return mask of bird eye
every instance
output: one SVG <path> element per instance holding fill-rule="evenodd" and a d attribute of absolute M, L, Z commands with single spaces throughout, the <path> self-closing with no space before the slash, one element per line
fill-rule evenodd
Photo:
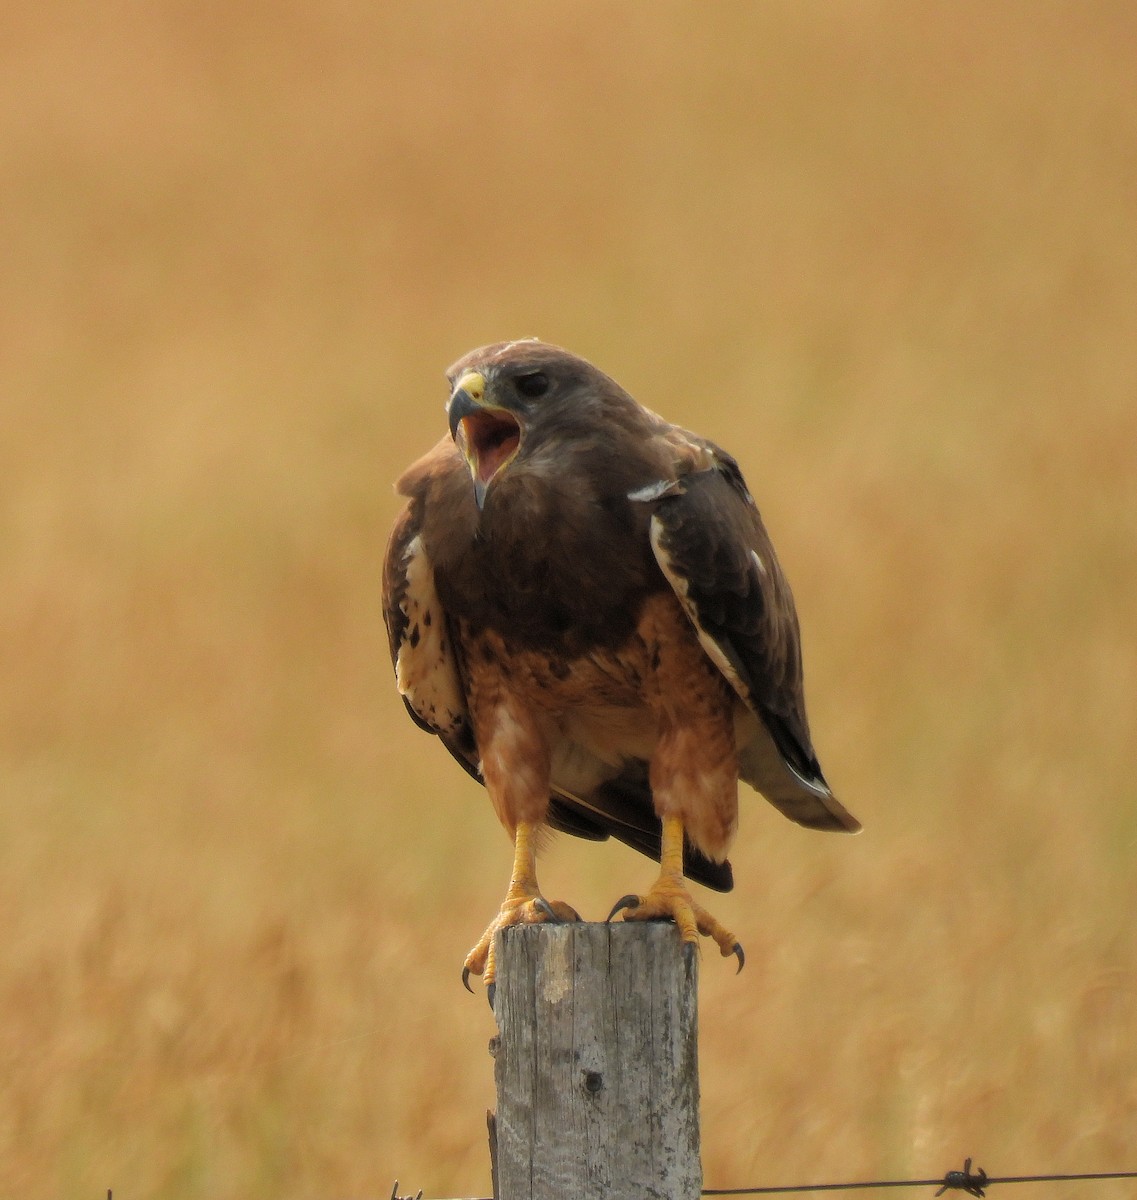
<path fill-rule="evenodd" d="M 549 378 L 542 372 L 534 372 L 517 377 L 515 385 L 519 393 L 527 397 L 534 398 L 545 394 L 549 388 Z"/>

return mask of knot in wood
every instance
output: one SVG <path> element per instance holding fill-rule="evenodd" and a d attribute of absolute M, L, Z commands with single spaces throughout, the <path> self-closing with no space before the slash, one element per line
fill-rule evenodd
<path fill-rule="evenodd" d="M 591 1095 L 595 1095 L 599 1093 L 603 1086 L 603 1077 L 601 1073 L 593 1070 L 586 1070 L 582 1072 L 584 1090 Z"/>

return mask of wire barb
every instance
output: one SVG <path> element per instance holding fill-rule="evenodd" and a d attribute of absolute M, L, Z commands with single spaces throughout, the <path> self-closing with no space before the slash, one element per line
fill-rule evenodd
<path fill-rule="evenodd" d="M 398 1180 L 396 1179 L 393 1184 L 390 1200 L 423 1200 L 423 1191 L 420 1189 L 415 1197 L 400 1197 L 398 1194 Z"/>
<path fill-rule="evenodd" d="M 975 1174 L 971 1173 L 972 1158 L 968 1157 L 964 1161 L 963 1171 L 950 1171 L 945 1174 L 943 1182 L 934 1196 L 938 1197 L 948 1190 L 961 1190 L 975 1197 L 983 1198 L 989 1177 L 983 1168 L 979 1168 Z"/>

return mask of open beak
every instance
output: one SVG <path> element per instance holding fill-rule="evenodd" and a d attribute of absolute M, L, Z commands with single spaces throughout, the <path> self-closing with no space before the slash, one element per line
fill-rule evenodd
<path fill-rule="evenodd" d="M 483 507 L 488 486 L 496 476 L 516 455 L 520 446 L 521 429 L 517 419 L 509 411 L 486 402 L 486 380 L 479 372 L 471 371 L 462 376 L 455 387 L 447 407 L 451 435 L 466 459 L 474 484 L 475 499 L 479 510 Z"/>

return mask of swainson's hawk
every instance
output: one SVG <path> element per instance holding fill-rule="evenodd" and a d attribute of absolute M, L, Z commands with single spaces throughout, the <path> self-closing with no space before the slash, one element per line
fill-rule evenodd
<path fill-rule="evenodd" d="M 736 461 L 714 444 L 660 419 L 591 364 L 559 348 L 528 339 L 476 349 L 450 368 L 449 434 L 406 472 L 396 486 L 409 500 L 392 533 L 385 564 L 384 607 L 397 683 L 413 719 L 440 739 L 461 766 L 485 785 L 497 815 L 515 843 L 514 873 L 501 910 L 466 959 L 464 971 L 494 979 L 493 933 L 508 924 L 575 918 L 572 908 L 543 898 L 536 880 L 536 838 L 545 826 L 598 841 L 611 835 L 661 862 L 660 876 L 645 896 L 626 896 L 615 906 L 629 919 L 673 918 L 689 945 L 704 933 L 743 962 L 737 939 L 690 897 L 683 876 L 724 892 L 733 886 L 727 853 L 737 827 L 739 775 L 793 821 L 813 829 L 855 832 L 860 824 L 831 794 L 812 747 L 804 703 L 798 623 L 790 590 Z"/>

